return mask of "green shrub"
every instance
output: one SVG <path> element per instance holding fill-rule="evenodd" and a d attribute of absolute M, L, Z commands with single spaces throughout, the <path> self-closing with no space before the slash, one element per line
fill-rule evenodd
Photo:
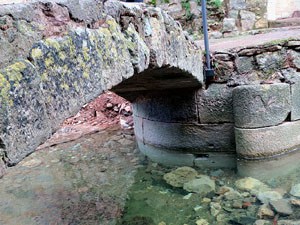
<path fill-rule="evenodd" d="M 222 7 L 222 3 L 221 0 L 209 0 L 209 3 L 216 6 L 220 8 Z"/>
<path fill-rule="evenodd" d="M 182 2 L 181 0 L 182 7 L 185 8 L 186 14 L 186 19 L 189 20 L 190 20 L 192 16 L 191 11 L 189 0 L 183 0 Z"/>

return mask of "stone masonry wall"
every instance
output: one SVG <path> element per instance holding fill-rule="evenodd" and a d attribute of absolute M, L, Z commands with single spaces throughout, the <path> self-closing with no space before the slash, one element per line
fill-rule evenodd
<path fill-rule="evenodd" d="M 284 40 L 259 46 L 255 46 L 246 48 L 234 49 L 227 52 L 215 52 L 213 56 L 215 60 L 214 64 L 216 68 L 216 78 L 214 82 L 218 83 L 232 89 L 232 100 L 235 135 L 235 140 L 237 156 L 240 160 L 237 165 L 240 173 L 244 175 L 248 175 L 252 168 L 255 168 L 255 164 L 251 167 L 242 161 L 245 160 L 265 160 L 274 159 L 297 150 L 300 144 L 299 126 L 300 120 L 300 106 L 299 102 L 300 84 L 300 65 L 299 61 L 300 55 L 300 40 L 297 39 L 293 40 Z M 208 90 L 212 87 L 208 86 Z M 217 107 L 214 111 L 218 111 Z M 222 107 L 229 107 L 225 105 Z"/>

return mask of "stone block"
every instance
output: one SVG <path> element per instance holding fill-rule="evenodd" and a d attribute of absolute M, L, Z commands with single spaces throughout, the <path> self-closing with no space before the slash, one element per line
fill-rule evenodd
<path fill-rule="evenodd" d="M 211 84 L 207 90 L 200 89 L 197 93 L 197 105 L 200 121 L 202 123 L 210 123 L 233 122 L 233 115 L 232 92 L 232 88 L 228 88 L 225 84 Z"/>
<path fill-rule="evenodd" d="M 300 81 L 298 81 L 293 84 L 291 84 L 291 115 L 291 119 L 292 121 L 299 120 L 300 118 Z"/>
<path fill-rule="evenodd" d="M 246 9 L 246 0 L 231 0 L 229 1 L 230 7 L 230 9 L 241 10 Z"/>
<path fill-rule="evenodd" d="M 293 122 L 286 122 L 280 125 L 276 126 L 262 128 L 252 129 L 247 129 L 235 128 L 236 149 L 238 156 L 242 158 L 257 159 L 264 157 L 269 157 L 281 154 L 290 152 L 296 149 L 300 144 L 300 137 L 299 133 L 300 127 L 300 121 Z"/>
<path fill-rule="evenodd" d="M 259 20 L 255 22 L 255 28 L 257 29 L 268 28 L 268 20 L 264 18 L 263 18 L 259 19 Z"/>
<path fill-rule="evenodd" d="M 143 119 L 137 116 L 133 115 L 134 129 L 134 131 L 136 138 L 142 141 L 143 141 Z"/>
<path fill-rule="evenodd" d="M 231 18 L 224 18 L 223 23 L 223 32 L 231 32 L 237 30 L 237 28 L 236 24 L 235 19 Z"/>
<path fill-rule="evenodd" d="M 253 57 L 238 57 L 236 61 L 237 68 L 239 73 L 246 73 L 254 70 L 254 61 Z"/>
<path fill-rule="evenodd" d="M 283 69 L 281 70 L 281 74 L 287 84 L 288 83 L 293 84 L 300 81 L 300 72 L 297 72 L 297 70 L 292 68 L 286 68 L 288 69 Z"/>
<path fill-rule="evenodd" d="M 161 148 L 166 149 L 188 153 L 215 152 L 235 152 L 234 133 L 233 123 L 217 124 L 191 124 L 171 123 L 167 123 L 152 121 L 144 119 L 143 121 L 144 143 L 150 145 Z"/>
<path fill-rule="evenodd" d="M 193 89 L 192 91 L 177 90 L 176 91 L 166 92 L 161 92 L 153 94 L 145 95 L 138 98 L 133 104 L 133 114 L 139 117 L 155 121 L 168 122 L 187 122 L 192 121 L 196 122 L 198 120 L 197 118 L 196 93 Z"/>
<path fill-rule="evenodd" d="M 229 13 L 229 17 L 235 19 L 236 20 L 237 19 L 239 14 L 239 10 L 230 10 Z"/>
<path fill-rule="evenodd" d="M 189 1 L 190 7 L 190 11 L 193 16 L 197 18 L 200 17 L 201 13 L 201 7 L 199 6 L 197 1 Z"/>
<path fill-rule="evenodd" d="M 291 61 L 293 65 L 292 67 L 295 68 L 300 69 L 300 53 L 292 50 L 288 50 L 288 57 Z"/>
<path fill-rule="evenodd" d="M 214 39 L 218 39 L 223 37 L 223 34 L 221 32 L 217 31 L 214 31 L 209 33 L 209 38 Z"/>
<path fill-rule="evenodd" d="M 255 20 L 255 13 L 249 11 L 241 10 L 240 12 L 241 22 L 241 26 L 243 31 L 253 30 L 252 29 L 254 28 Z"/>
<path fill-rule="evenodd" d="M 259 69 L 264 70 L 262 71 L 270 73 L 270 71 L 274 71 L 276 69 L 281 69 L 284 62 L 286 58 L 286 54 L 282 54 L 281 52 L 269 52 L 267 53 L 261 54 L 257 56 L 256 55 L 256 59 Z"/>
<path fill-rule="evenodd" d="M 299 47 L 300 45 L 300 40 L 291 40 L 293 41 L 289 41 L 287 44 L 288 47 Z"/>
<path fill-rule="evenodd" d="M 282 83 L 276 83 L 278 84 L 254 85 L 248 85 L 236 87 L 233 91 L 233 106 L 235 126 L 242 128 L 256 128 L 272 126 L 277 125 L 285 121 L 287 117 L 291 110 L 291 106 L 290 85 Z"/>

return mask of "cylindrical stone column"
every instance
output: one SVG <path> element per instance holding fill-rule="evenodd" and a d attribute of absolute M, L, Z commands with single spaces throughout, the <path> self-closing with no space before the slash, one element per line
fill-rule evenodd
<path fill-rule="evenodd" d="M 138 97 L 133 104 L 133 108 L 135 132 L 139 149 L 147 156 L 154 161 L 166 165 L 183 165 L 203 167 L 226 167 L 232 168 L 236 166 L 234 134 L 232 119 L 232 101 L 225 98 L 232 99 L 231 92 L 224 87 L 217 85 L 208 90 L 176 90 L 144 94 Z M 229 110 L 231 112 L 223 112 L 224 119 L 219 119 L 222 114 L 221 108 Z M 215 102 L 209 104 L 209 99 Z"/>
<path fill-rule="evenodd" d="M 238 87 L 233 90 L 233 105 L 235 128 L 236 149 L 238 157 L 237 167 L 239 175 L 246 176 L 253 176 L 262 179 L 270 177 L 270 173 L 275 173 L 273 171 L 286 169 L 278 166 L 286 165 L 279 162 L 290 161 L 282 156 L 294 152 L 300 144 L 300 121 L 291 122 L 289 117 L 291 110 L 291 93 L 289 84 L 281 83 L 276 84 L 254 85 L 247 85 Z"/>

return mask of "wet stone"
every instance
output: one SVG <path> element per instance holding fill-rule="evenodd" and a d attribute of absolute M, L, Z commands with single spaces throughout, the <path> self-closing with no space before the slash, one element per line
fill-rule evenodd
<path fill-rule="evenodd" d="M 272 218 L 276 215 L 274 213 L 270 208 L 268 204 L 265 204 L 261 206 L 260 207 L 257 213 L 258 218 L 263 219 Z"/>
<path fill-rule="evenodd" d="M 300 184 L 297 184 L 293 185 L 290 191 L 290 193 L 291 195 L 296 197 L 300 197 Z"/>
<path fill-rule="evenodd" d="M 208 176 L 205 176 L 199 179 L 195 179 L 183 184 L 183 189 L 190 192 L 194 192 L 199 194 L 203 194 L 205 195 L 210 193 L 215 192 L 215 181 L 210 179 Z"/>
<path fill-rule="evenodd" d="M 175 187 L 183 187 L 184 184 L 195 179 L 197 175 L 197 171 L 190 167 L 180 167 L 173 171 L 164 175 L 163 177 L 166 182 L 171 185 Z"/>
<path fill-rule="evenodd" d="M 270 203 L 271 207 L 278 213 L 281 215 L 285 216 L 290 215 L 293 213 L 293 209 L 292 208 L 289 200 L 285 199 L 281 199 L 279 200 L 271 200 Z"/>
<path fill-rule="evenodd" d="M 275 191 L 268 191 L 264 192 L 259 192 L 257 196 L 258 199 L 263 203 L 268 203 L 272 200 L 275 200 L 282 199 L 282 195 L 279 193 Z"/>

